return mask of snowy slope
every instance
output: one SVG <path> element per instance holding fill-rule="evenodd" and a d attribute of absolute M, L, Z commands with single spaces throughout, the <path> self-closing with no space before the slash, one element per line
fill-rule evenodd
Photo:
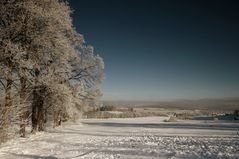
<path fill-rule="evenodd" d="M 15 141 L 11 141 L 3 145 L 0 149 L 0 159 L 6 159 L 63 159 L 100 158 L 104 159 L 111 158 L 133 159 L 174 158 L 239 158 L 239 137 L 237 133 L 239 130 L 239 123 L 206 123 L 198 121 L 182 121 L 174 123 L 168 123 L 162 122 L 163 118 L 154 117 L 156 118 L 115 119 L 104 119 L 100 120 L 96 119 L 88 119 L 82 120 L 82 123 L 68 124 L 56 130 L 50 130 L 46 133 L 39 133 L 31 136 L 25 139 L 18 139 Z"/>

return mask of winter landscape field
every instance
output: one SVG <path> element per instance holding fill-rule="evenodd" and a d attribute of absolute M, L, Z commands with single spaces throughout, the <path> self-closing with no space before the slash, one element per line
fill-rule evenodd
<path fill-rule="evenodd" d="M 215 159 L 219 158 L 223 159 L 230 158 L 234 159 L 239 158 L 239 123 L 234 123 L 226 121 L 207 121 L 209 122 L 192 120 L 173 122 L 163 122 L 167 117 L 145 117 L 147 118 L 103 119 L 85 119 L 75 123 L 68 123 L 62 127 L 55 130 L 50 130 L 46 132 L 30 136 L 24 139 L 13 140 L 4 144 L 0 150 L 0 159 L 7 159 L 79 159 L 90 159 L 94 158 L 105 159 L 136 159 L 181 158 L 200 158 L 204 159 L 208 158 Z"/>
<path fill-rule="evenodd" d="M 239 30 L 239 0 L 233 0 L 136 0 L 0 0 L 0 159 L 178 159 L 239 159 Z"/>

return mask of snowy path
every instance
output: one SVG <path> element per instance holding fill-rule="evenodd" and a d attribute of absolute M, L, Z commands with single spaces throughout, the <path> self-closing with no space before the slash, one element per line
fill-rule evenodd
<path fill-rule="evenodd" d="M 18 139 L 15 141 L 11 141 L 3 145 L 0 149 L 0 159 L 67 159 L 100 158 L 105 159 L 109 158 L 128 159 L 170 158 L 239 158 L 239 137 L 237 134 L 239 127 L 239 123 L 202 123 L 198 121 L 188 121 L 177 123 L 167 123 L 161 122 L 163 118 L 137 118 L 135 119 L 113 119 L 97 120 L 91 119 L 82 121 L 83 124 L 72 124 L 64 126 L 64 128 L 51 131 L 47 133 L 38 133 L 37 135 L 33 135 L 26 139 Z"/>

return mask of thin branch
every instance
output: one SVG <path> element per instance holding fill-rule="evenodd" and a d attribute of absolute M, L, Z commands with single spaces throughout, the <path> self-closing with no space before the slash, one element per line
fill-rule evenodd
<path fill-rule="evenodd" d="M 0 79 L 0 82 L 6 91 L 6 87 L 2 81 Z"/>

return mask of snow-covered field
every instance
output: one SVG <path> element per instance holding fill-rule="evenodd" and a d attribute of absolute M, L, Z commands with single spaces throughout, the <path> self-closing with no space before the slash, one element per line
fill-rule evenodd
<path fill-rule="evenodd" d="M 238 134 L 239 128 L 239 123 L 218 122 L 190 121 L 181 121 L 173 123 L 163 122 L 165 118 L 155 117 L 151 117 L 149 118 L 119 119 L 85 119 L 81 121 L 83 123 L 70 123 L 56 130 L 50 130 L 46 133 L 39 133 L 35 135 L 32 135 L 25 139 L 16 139 L 2 145 L 0 149 L 0 159 L 63 159 L 100 158 L 105 159 L 110 158 L 125 159 L 138 159 L 161 158 L 235 158 L 239 158 L 239 138 Z"/>

